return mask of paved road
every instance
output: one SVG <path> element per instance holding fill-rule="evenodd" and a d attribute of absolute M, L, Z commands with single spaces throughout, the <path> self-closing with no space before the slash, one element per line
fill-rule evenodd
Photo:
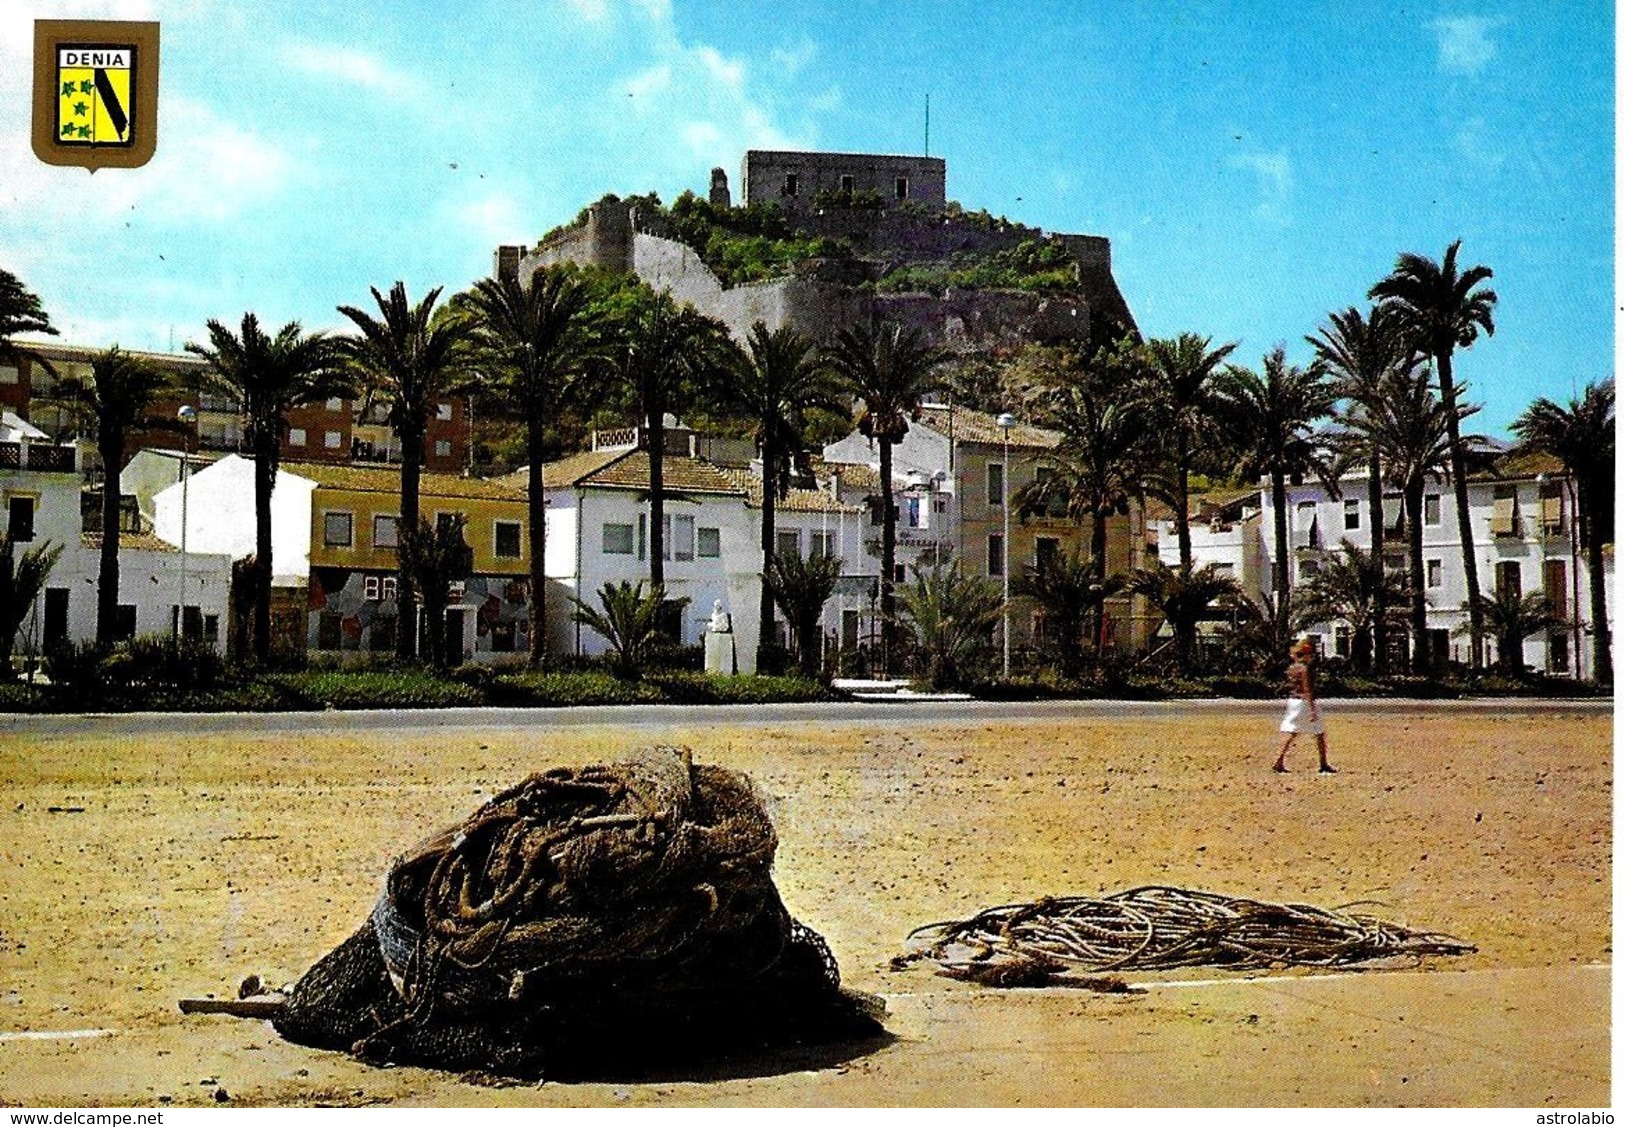
<path fill-rule="evenodd" d="M 498 728 L 559 729 L 602 726 L 647 729 L 691 728 L 703 724 L 753 725 L 886 726 L 906 720 L 910 723 L 1020 721 L 1098 718 L 1143 718 L 1212 714 L 1272 714 L 1281 708 L 1279 701 L 1203 700 L 1152 702 L 1114 701 L 1000 702 L 916 699 L 908 702 L 882 701 L 756 705 L 675 706 L 671 705 L 607 706 L 543 709 L 461 708 L 453 709 L 200 714 L 157 713 L 0 716 L 0 738 L 9 733 L 60 735 L 134 734 L 153 732 L 231 732 L 254 733 Z M 1363 716 L 1449 714 L 1486 715 L 1612 714 L 1613 699 L 1549 700 L 1520 698 L 1430 701 L 1367 698 L 1327 701 L 1328 714 Z"/>

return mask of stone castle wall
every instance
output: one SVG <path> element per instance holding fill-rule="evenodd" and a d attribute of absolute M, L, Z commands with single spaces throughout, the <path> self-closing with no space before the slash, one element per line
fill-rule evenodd
<path fill-rule="evenodd" d="M 907 199 L 938 208 L 946 203 L 946 164 L 942 158 L 888 155 L 749 150 L 742 161 L 742 192 L 745 203 L 776 201 L 788 211 L 799 212 L 810 207 L 813 194 L 820 191 L 840 191 L 848 182 L 852 191 L 877 193 L 886 208 Z M 906 182 L 905 195 L 898 197 L 899 178 Z"/>

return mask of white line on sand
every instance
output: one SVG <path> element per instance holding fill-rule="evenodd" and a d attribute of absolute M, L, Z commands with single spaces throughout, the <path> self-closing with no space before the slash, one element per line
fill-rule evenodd
<path fill-rule="evenodd" d="M 0 1042 L 34 1040 L 65 1040 L 94 1038 L 114 1035 L 117 1031 L 110 1029 L 85 1029 L 83 1030 L 51 1031 L 22 1031 L 0 1032 Z"/>

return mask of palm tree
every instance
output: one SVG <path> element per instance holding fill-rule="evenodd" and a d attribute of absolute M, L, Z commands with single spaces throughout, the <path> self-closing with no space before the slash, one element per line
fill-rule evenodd
<path fill-rule="evenodd" d="M 175 385 L 171 376 L 153 365 L 122 351 L 116 345 L 92 359 L 90 379 L 74 378 L 62 380 L 52 398 L 65 406 L 84 425 L 93 428 L 94 442 L 102 465 L 101 504 L 101 538 L 97 598 L 96 633 L 98 645 L 110 645 L 114 639 L 119 601 L 120 479 L 130 432 L 142 424 L 153 424 L 147 416 L 158 396 Z"/>
<path fill-rule="evenodd" d="M 477 282 L 470 299 L 478 321 L 473 342 L 486 385 L 493 395 L 524 422 L 526 448 L 531 630 L 529 664 L 540 668 L 546 654 L 546 499 L 543 475 L 548 427 L 572 395 L 582 374 L 598 356 L 600 312 L 592 301 L 592 288 L 573 268 L 553 267 L 535 271 L 526 283 L 511 273 Z"/>
<path fill-rule="evenodd" d="M 357 307 L 342 305 L 337 310 L 357 325 L 360 335 L 339 340 L 344 352 L 359 373 L 369 406 L 376 400 L 387 404 L 386 419 L 401 445 L 399 525 L 404 532 L 417 529 L 420 509 L 420 484 L 429 415 L 441 398 L 451 392 L 468 356 L 468 339 L 473 328 L 473 321 L 434 310 L 442 289 L 434 288 L 415 306 L 408 301 L 404 282 L 396 281 L 387 299 L 374 287 L 369 287 L 381 314 L 377 319 Z M 397 656 L 407 661 L 416 654 L 417 631 L 412 628 L 416 603 L 411 571 L 402 552 L 398 552 L 397 585 L 398 628 L 396 642 Z M 430 620 L 431 640 L 436 632 L 435 620 Z"/>
<path fill-rule="evenodd" d="M 1496 669 L 1506 676 L 1517 677 L 1524 673 L 1524 644 L 1529 637 L 1563 624 L 1563 620 L 1555 614 L 1544 594 L 1539 592 L 1523 595 L 1509 587 L 1497 589 L 1493 597 L 1481 597 L 1481 611 L 1486 630 L 1496 639 L 1497 651 Z"/>
<path fill-rule="evenodd" d="M 1325 366 L 1317 359 L 1305 367 L 1287 364 L 1284 348 L 1279 346 L 1265 355 L 1262 375 L 1240 367 L 1228 368 L 1221 390 L 1223 415 L 1239 456 L 1237 471 L 1247 479 L 1269 478 L 1274 516 L 1275 561 L 1272 570 L 1272 586 L 1281 624 L 1288 622 L 1291 610 L 1287 538 L 1286 481 L 1312 471 L 1325 473 L 1324 442 L 1310 429 L 1315 421 L 1329 415 L 1336 397 L 1327 380 Z M 1283 634 L 1277 641 L 1283 653 L 1289 639 Z"/>
<path fill-rule="evenodd" d="M 430 662 L 436 670 L 445 670 L 450 665 L 446 632 L 446 611 L 450 604 L 450 584 L 469 578 L 473 568 L 473 554 L 464 537 L 466 518 L 461 514 L 455 514 L 431 524 L 420 517 L 415 525 L 401 528 L 398 550 L 403 569 L 412 579 L 422 594 L 424 618 L 429 625 L 428 638 Z"/>
<path fill-rule="evenodd" d="M 1173 634 L 1176 668 L 1183 674 L 1193 667 L 1198 622 L 1222 599 L 1239 597 L 1240 591 L 1233 577 L 1220 570 L 1218 563 L 1208 563 L 1197 569 L 1173 568 L 1158 559 L 1144 567 L 1135 569 L 1127 583 L 1130 589 L 1146 598 L 1150 605 L 1164 616 Z"/>
<path fill-rule="evenodd" d="M 1488 336 L 1494 333 L 1493 310 L 1498 300 L 1495 292 L 1479 285 L 1493 276 L 1493 270 L 1480 264 L 1458 271 L 1457 256 L 1461 243 L 1459 239 L 1447 248 L 1442 264 L 1415 253 L 1401 253 L 1392 272 L 1372 287 L 1368 296 L 1395 310 L 1415 346 L 1436 361 L 1441 398 L 1449 406 L 1457 405 L 1458 395 L 1453 375 L 1453 353 L 1456 348 L 1468 348 L 1477 340 L 1480 329 Z M 1467 452 L 1459 431 L 1460 413 L 1449 411 L 1450 474 L 1453 481 L 1471 624 L 1471 663 L 1474 669 L 1481 667 L 1483 628 L 1475 544 L 1472 535 L 1466 471 Z"/>
<path fill-rule="evenodd" d="M 814 678 L 818 676 L 822 633 L 819 620 L 824 606 L 832 594 L 840 575 L 841 561 L 839 557 L 826 555 L 804 558 L 797 553 L 785 556 L 770 556 L 764 576 L 764 584 L 786 617 L 794 642 L 800 671 L 804 677 Z"/>
<path fill-rule="evenodd" d="M 880 587 L 882 626 L 881 669 L 889 675 L 893 647 L 891 643 L 895 615 L 896 521 L 892 477 L 892 448 L 907 435 L 910 419 L 918 419 L 924 398 L 938 387 L 937 367 L 945 357 L 925 342 L 920 331 L 889 323 L 861 324 L 841 330 L 826 354 L 844 395 L 863 405 L 857 428 L 878 445 L 881 496 L 882 540 Z"/>
<path fill-rule="evenodd" d="M 1511 426 L 1524 448 L 1544 451 L 1560 459 L 1575 483 L 1578 532 L 1587 560 L 1591 622 L 1593 626 L 1593 672 L 1600 684 L 1612 684 L 1610 640 L 1606 605 L 1602 546 L 1613 541 L 1615 478 L 1615 403 L 1614 380 L 1588 384 L 1582 396 L 1564 408 L 1543 397 L 1531 404 Z"/>
<path fill-rule="evenodd" d="M 661 643 L 661 620 L 665 605 L 663 588 L 657 587 L 646 594 L 641 579 L 635 585 L 627 581 L 617 583 L 605 582 L 599 592 L 601 611 L 574 597 L 575 620 L 600 634 L 612 648 L 611 669 L 618 678 L 635 681 Z"/>
<path fill-rule="evenodd" d="M 749 421 L 761 453 L 763 482 L 761 529 L 762 577 L 757 668 L 763 670 L 773 635 L 773 596 L 770 590 L 770 578 L 774 571 L 777 501 L 788 495 L 793 470 L 804 458 L 809 415 L 816 411 L 839 413 L 844 409 L 830 371 L 810 338 L 786 326 L 769 332 L 764 322 L 756 321 L 746 339 L 745 346 L 728 370 L 726 395 Z"/>
<path fill-rule="evenodd" d="M 1299 620 L 1309 623 L 1341 620 L 1348 623 L 1352 636 L 1351 657 L 1354 668 L 1361 673 L 1371 672 L 1373 662 L 1373 649 L 1381 619 L 1389 605 L 1397 605 L 1404 598 L 1405 588 L 1402 579 L 1385 568 L 1382 557 L 1376 549 L 1365 551 L 1345 539 L 1340 552 L 1325 557 L 1319 571 L 1304 584 L 1297 612 Z"/>
<path fill-rule="evenodd" d="M 1352 457 L 1365 457 L 1367 472 L 1367 500 L 1372 556 L 1380 562 L 1384 557 L 1385 522 L 1383 518 L 1382 458 L 1362 422 L 1386 394 L 1393 378 L 1414 368 L 1414 355 L 1392 310 L 1377 305 L 1368 317 L 1355 307 L 1329 314 L 1330 326 L 1322 328 L 1317 335 L 1306 338 L 1333 377 L 1335 391 L 1348 405 L 1333 416 L 1346 430 L 1346 450 Z M 1380 674 L 1387 671 L 1388 654 L 1386 600 L 1387 584 L 1378 584 L 1374 591 L 1379 604 L 1374 609 L 1372 642 L 1375 671 Z"/>
<path fill-rule="evenodd" d="M 1189 477 L 1203 449 L 1211 449 L 1218 433 L 1217 418 L 1220 367 L 1237 346 L 1235 342 L 1213 347 L 1209 338 L 1186 332 L 1173 339 L 1151 339 L 1144 347 L 1150 370 L 1146 384 L 1154 430 L 1163 439 L 1165 457 L 1173 475 L 1168 499 L 1174 511 L 1181 566 L 1188 570 L 1193 566 L 1189 518 Z"/>
<path fill-rule="evenodd" d="M 635 396 L 647 441 L 650 481 L 650 583 L 657 593 L 664 590 L 664 496 L 665 416 L 681 407 L 711 382 L 714 372 L 726 366 L 726 350 L 730 345 L 726 328 L 717 320 L 701 314 L 689 305 L 679 306 L 668 294 L 642 290 L 635 292 L 628 307 L 621 310 L 614 323 L 608 357 L 614 379 Z"/>
<path fill-rule="evenodd" d="M 273 336 L 267 335 L 253 313 L 244 313 L 240 335 L 212 318 L 208 323 L 209 344 L 186 343 L 186 349 L 209 363 L 203 381 L 221 392 L 239 397 L 245 417 L 250 447 L 255 463 L 255 507 L 256 539 L 254 591 L 253 653 L 261 663 L 270 658 L 270 603 L 273 568 L 271 529 L 271 500 L 289 409 L 333 397 L 353 395 L 336 341 L 320 333 L 305 334 L 297 322 L 289 322 Z"/>
<path fill-rule="evenodd" d="M 929 683 L 934 689 L 956 689 L 975 679 L 975 674 L 989 667 L 994 626 L 999 622 L 1004 607 L 1000 587 L 983 578 L 964 574 L 958 561 L 944 557 L 928 569 L 916 568 L 915 583 L 900 588 L 904 613 L 913 625 Z"/>
<path fill-rule="evenodd" d="M 1013 595 L 1031 599 L 1046 615 L 1046 638 L 1051 639 L 1059 659 L 1060 674 L 1066 678 L 1076 678 L 1081 671 L 1085 632 L 1091 618 L 1098 615 L 1105 601 L 1123 589 L 1126 584 L 1120 575 L 1103 576 L 1095 558 L 1082 552 L 1052 554 L 1040 559 L 1037 566 L 1016 577 L 1012 585 Z M 1097 654 L 1101 643 L 1099 631 L 1091 632 Z"/>
<path fill-rule="evenodd" d="M 1427 636 L 1426 578 L 1423 559 L 1424 499 L 1427 480 L 1450 472 L 1450 410 L 1433 391 L 1427 373 L 1419 371 L 1394 380 L 1383 398 L 1372 403 L 1361 424 L 1381 456 L 1388 475 L 1401 489 L 1407 538 L 1413 673 L 1426 674 L 1432 669 Z M 1469 406 L 1456 408 L 1457 421 L 1478 410 Z"/>
<path fill-rule="evenodd" d="M 17 276 L 4 268 L 0 268 L 0 360 L 36 356 L 30 350 L 13 342 L 11 338 L 18 333 L 38 333 L 58 335 L 37 296 L 27 289 Z"/>
<path fill-rule="evenodd" d="M 1088 558 L 1094 570 L 1094 585 L 1103 585 L 1106 577 L 1107 523 L 1110 515 L 1128 513 L 1130 500 L 1141 492 L 1141 481 L 1153 454 L 1148 434 L 1148 412 L 1130 380 L 1121 377 L 1126 368 L 1131 371 L 1136 346 L 1127 341 L 1094 352 L 1088 359 L 1073 358 L 1061 371 L 1060 384 L 1037 394 L 1034 411 L 1045 425 L 1061 433 L 1061 441 L 1050 454 L 1050 472 L 1038 476 L 1015 493 L 1012 500 L 1023 517 L 1042 512 L 1061 512 L 1078 523 L 1088 520 L 1091 532 Z M 1094 606 L 1096 650 L 1103 644 L 1104 601 Z"/>
<path fill-rule="evenodd" d="M 0 679 L 10 680 L 12 676 L 12 657 L 15 635 L 41 592 L 62 550 L 62 546 L 45 542 L 26 548 L 18 558 L 16 545 L 9 530 L 0 535 Z"/>

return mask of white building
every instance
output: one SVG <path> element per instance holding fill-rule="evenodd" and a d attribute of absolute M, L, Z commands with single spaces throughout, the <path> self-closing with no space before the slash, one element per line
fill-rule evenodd
<path fill-rule="evenodd" d="M 1556 459 L 1533 455 L 1501 458 L 1492 471 L 1470 477 L 1468 493 L 1480 592 L 1488 597 L 1507 588 L 1525 595 L 1541 591 L 1569 626 L 1526 640 L 1522 661 L 1536 670 L 1586 679 L 1592 677 L 1590 603 L 1587 571 L 1574 520 L 1575 496 L 1572 483 Z M 1435 656 L 1466 663 L 1471 642 L 1465 633 L 1467 594 L 1453 488 L 1441 479 L 1429 482 L 1423 499 L 1423 558 L 1430 641 Z M 1369 550 L 1371 538 L 1364 472 L 1352 472 L 1340 482 L 1342 498 L 1333 500 L 1319 481 L 1287 487 L 1290 583 L 1295 587 L 1313 575 L 1327 553 L 1336 551 L 1343 540 Z M 1384 501 L 1385 555 L 1392 569 L 1405 570 L 1408 550 L 1400 495 L 1391 491 Z M 1269 489 L 1262 489 L 1258 535 L 1265 564 L 1262 586 L 1268 590 L 1274 565 L 1274 511 Z M 1335 623 L 1315 627 L 1325 652 L 1347 652 Z M 1486 638 L 1487 662 L 1495 659 L 1494 638 Z"/>
<path fill-rule="evenodd" d="M 84 532 L 82 501 L 83 483 L 75 446 L 51 444 L 41 433 L 8 413 L 0 422 L 0 509 L 5 529 L 19 545 L 54 544 L 63 547 L 44 590 L 21 627 L 13 646 L 17 655 L 43 654 L 64 641 L 83 643 L 95 641 L 101 534 Z M 119 558 L 119 595 L 116 638 L 124 639 L 145 635 L 169 635 L 178 630 L 217 647 L 224 647 L 231 557 L 217 552 L 191 551 L 183 560 L 176 548 L 140 531 L 121 531 Z"/>
<path fill-rule="evenodd" d="M 664 500 L 664 577 L 668 599 L 682 601 L 673 630 L 680 645 L 700 644 L 717 602 L 731 615 L 739 672 L 754 672 L 760 627 L 761 523 L 761 480 L 759 474 L 738 466 L 724 467 L 689 454 L 668 454 L 662 461 Z M 649 453 L 632 444 L 637 435 L 627 431 L 628 442 L 568 456 L 543 468 L 547 497 L 547 571 L 551 589 L 598 607 L 597 594 L 605 584 L 649 580 Z M 861 549 L 865 511 L 818 490 L 797 489 L 776 506 L 775 535 L 778 552 L 838 556 L 843 560 L 843 584 L 823 611 L 825 633 L 856 645 L 861 631 L 860 614 L 872 612 L 866 597 L 874 574 Z M 595 656 L 607 652 L 607 641 L 575 621 L 569 598 L 556 598 L 549 606 L 549 649 Z"/>

